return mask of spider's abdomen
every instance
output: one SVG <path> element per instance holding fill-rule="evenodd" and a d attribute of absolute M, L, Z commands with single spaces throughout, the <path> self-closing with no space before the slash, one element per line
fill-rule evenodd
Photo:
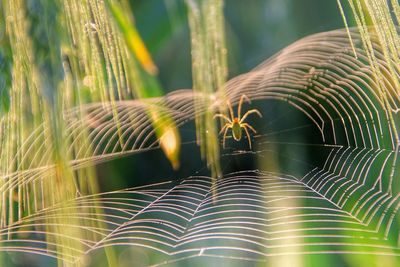
<path fill-rule="evenodd" d="M 238 121 L 234 121 L 232 124 L 232 135 L 234 139 L 234 140 L 239 141 L 241 139 L 242 135 L 242 130 Z"/>

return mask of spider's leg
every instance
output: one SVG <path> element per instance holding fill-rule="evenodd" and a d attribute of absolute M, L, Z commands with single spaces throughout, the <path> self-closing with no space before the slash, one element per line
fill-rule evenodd
<path fill-rule="evenodd" d="M 226 115 L 218 113 L 219 114 L 216 114 L 213 116 L 213 120 L 214 119 L 218 117 L 222 118 L 226 120 L 230 123 L 232 123 L 232 122 Z"/>
<path fill-rule="evenodd" d="M 251 126 L 247 123 L 242 123 L 241 125 L 245 127 L 247 127 L 251 129 L 254 133 L 257 133 L 257 131 Z"/>
<path fill-rule="evenodd" d="M 244 114 L 244 115 L 239 122 L 240 123 L 244 121 L 249 115 L 255 113 L 261 117 L 262 117 L 262 114 L 256 109 L 252 109 L 248 111 Z"/>
<path fill-rule="evenodd" d="M 250 149 L 252 148 L 251 143 L 250 135 L 247 129 L 248 126 L 249 128 L 249 125 L 246 126 L 246 124 L 242 124 L 242 128 L 245 130 L 248 140 Z M 251 126 L 250 127 L 251 129 Z"/>
<path fill-rule="evenodd" d="M 225 124 L 221 129 L 219 133 L 218 132 L 219 136 L 225 129 L 225 128 L 229 126 L 229 124 Z"/>
<path fill-rule="evenodd" d="M 231 121 L 233 121 L 235 117 L 234 116 L 233 110 L 231 104 L 229 100 L 227 100 L 227 103 L 229 110 L 231 118 Z"/>
<path fill-rule="evenodd" d="M 230 127 L 232 126 L 228 125 L 225 130 L 223 137 L 223 148 L 225 148 L 225 141 L 227 133 L 229 128 L 232 128 Z"/>
<path fill-rule="evenodd" d="M 241 110 L 243 102 L 244 98 L 245 99 L 249 102 L 247 103 L 251 103 L 250 99 L 244 94 L 243 94 L 240 99 L 238 109 L 238 118 L 240 121 L 241 115 Z"/>

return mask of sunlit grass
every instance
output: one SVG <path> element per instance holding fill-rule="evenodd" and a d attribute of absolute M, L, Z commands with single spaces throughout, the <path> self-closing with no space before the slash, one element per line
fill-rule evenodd
<path fill-rule="evenodd" d="M 179 93 L 163 99 L 164 91 L 157 77 L 158 69 L 138 31 L 128 1 L 66 0 L 55 1 L 43 0 L 34 3 L 21 0 L 2 0 L 1 20 L 7 32 L 1 41 L 0 55 L 7 64 L 1 66 L 0 93 L 0 228 L 9 230 L 8 236 L 1 234 L 0 241 L 27 234 L 44 231 L 46 240 L 38 240 L 47 246 L 48 254 L 57 258 L 59 266 L 83 266 L 85 262 L 75 262 L 94 249 L 103 248 L 103 241 L 113 237 L 117 230 L 126 224 L 119 222 L 120 217 L 103 213 L 106 207 L 98 198 L 98 183 L 94 165 L 102 161 L 159 146 L 175 170 L 180 167 L 181 136 L 177 127 L 194 118 L 196 122 L 197 142 L 211 172 L 210 197 L 217 195 L 216 177 L 223 177 L 220 160 L 220 141 L 214 112 L 226 112 L 226 99 L 237 100 L 245 93 L 254 100 L 283 100 L 306 113 L 325 141 L 326 128 L 332 127 L 334 137 L 331 145 L 338 146 L 335 129 L 340 119 L 346 132 L 347 144 L 350 150 L 353 143 L 365 150 L 369 147 L 356 141 L 367 136 L 372 139 L 370 133 L 363 129 L 349 141 L 346 127 L 353 128 L 353 122 L 360 118 L 375 125 L 389 123 L 388 129 L 380 130 L 377 147 L 386 153 L 387 149 L 393 152 L 387 195 L 392 197 L 399 152 L 399 109 L 397 105 L 400 93 L 399 70 L 399 35 L 393 16 L 400 20 L 400 9 L 396 1 L 391 0 L 392 10 L 385 1 L 371 0 L 348 0 L 360 32 L 362 43 L 374 76 L 373 82 L 365 85 L 365 91 L 371 89 L 379 95 L 378 103 L 374 103 L 387 119 L 381 124 L 380 114 L 366 118 L 361 114 L 331 119 L 329 127 L 315 110 L 324 106 L 315 99 L 309 102 L 310 96 L 323 96 L 321 101 L 338 96 L 343 101 L 359 88 L 351 84 L 349 91 L 335 91 L 339 85 L 332 83 L 320 90 L 317 84 L 333 74 L 343 84 L 349 76 L 340 72 L 334 63 L 355 65 L 356 59 L 334 49 L 340 56 L 322 61 L 321 66 L 315 66 L 299 57 L 293 51 L 311 58 L 315 55 L 308 47 L 316 44 L 309 42 L 302 51 L 292 47 L 268 63 L 275 67 L 262 66 L 231 83 L 229 93 L 226 84 L 228 72 L 223 0 L 186 0 L 191 42 L 193 92 Z M 263 159 L 258 158 L 261 167 L 279 169 L 278 159 L 268 152 Z M 302 186 L 331 205 L 346 213 L 345 209 L 303 182 Z M 143 210 L 151 206 L 168 193 L 158 189 L 153 192 L 143 192 L 144 196 L 155 197 Z M 118 265 L 111 245 L 106 251 L 109 267 Z M 163 206 L 173 209 L 177 207 L 191 212 L 190 201 L 184 202 L 189 208 L 182 206 L 176 204 Z M 355 56 L 361 47 L 359 43 L 351 43 L 352 51 Z M 284 254 L 289 242 L 283 240 L 280 244 L 280 253 Z M 128 210 L 126 222 L 136 217 L 134 209 Z M 193 193 L 197 198 L 205 187 L 199 186 Z M 297 201 L 285 201 L 288 206 L 298 207 Z M 299 253 L 293 261 L 301 264 L 303 259 Z M 294 211 L 287 216 L 302 216 L 301 212 Z M 267 82 L 258 86 L 252 85 L 265 78 Z M 347 28 L 348 36 L 355 35 L 354 30 Z M 349 257 L 351 263 L 365 261 Z M 28 227 L 18 229 L 23 222 L 28 222 Z M 347 16 L 339 1 L 341 15 Z M 288 262 L 285 255 L 276 261 Z M 283 197 L 291 198 L 298 195 L 290 193 Z M 129 198 L 121 198 L 128 203 L 119 204 L 129 206 Z M 303 239 L 296 237 L 294 241 L 301 244 Z M 126 212 L 118 207 L 112 212 Z M 271 189 L 268 183 L 264 188 L 265 192 Z M 308 42 L 304 40 L 298 43 L 298 47 Z M 291 179 L 295 187 L 299 182 L 295 179 Z M 381 48 L 375 46 L 376 36 Z M 329 43 L 318 40 L 317 45 Z M 302 227 L 297 222 L 292 228 Z M 350 213 L 355 222 L 361 222 Z M 294 252 L 302 251 L 300 245 Z M 109 224 L 116 228 L 109 231 Z"/>
<path fill-rule="evenodd" d="M 400 98 L 400 80 L 397 74 L 400 64 L 400 38 L 398 24 L 400 20 L 400 9 L 398 1 L 372 0 L 346 0 L 351 8 L 352 14 L 359 30 L 364 48 L 367 54 L 369 63 L 372 67 L 375 81 L 377 85 L 375 89 L 378 93 L 390 124 L 390 128 L 393 133 L 394 138 L 391 142 L 391 146 L 395 154 L 392 166 L 391 174 L 392 180 L 395 173 L 398 155 L 400 151 L 400 136 L 398 131 L 398 127 L 400 110 L 396 104 Z M 372 43 L 377 36 L 383 56 L 374 50 Z M 347 22 L 346 15 L 343 11 L 341 4 L 344 0 L 337 0 L 347 28 Z M 381 59 L 386 62 L 388 69 L 383 69 L 379 66 Z M 391 187 L 389 192 L 392 193 Z"/>
<path fill-rule="evenodd" d="M 189 23 L 191 34 L 192 71 L 193 81 L 193 90 L 205 96 L 196 101 L 202 101 L 201 106 L 212 107 L 215 102 L 216 97 L 225 99 L 224 87 L 227 77 L 227 51 L 225 42 L 224 17 L 223 13 L 224 1 L 220 0 L 214 1 L 208 1 L 187 0 Z M 215 111 L 211 107 L 203 114 L 199 114 L 196 118 L 197 142 L 201 148 L 201 153 L 206 159 L 212 172 L 212 177 L 219 177 L 222 175 L 219 160 L 219 147 L 218 130 L 213 116 Z M 218 108 L 222 111 L 226 109 L 224 101 L 221 101 Z"/>
<path fill-rule="evenodd" d="M 158 70 L 152 60 L 150 55 L 139 34 L 133 21 L 129 5 L 125 0 L 122 5 L 116 2 L 107 1 L 108 5 L 113 16 L 126 44 L 128 49 L 131 53 L 133 59 L 125 71 L 129 72 L 135 94 L 139 98 L 144 98 L 157 97 L 163 95 L 163 91 L 156 77 Z M 153 123 L 153 126 L 156 130 L 156 135 L 160 142 L 160 145 L 166 156 L 170 161 L 174 169 L 179 168 L 180 136 L 173 119 L 167 114 L 162 115 L 158 109 L 150 107 L 147 111 Z"/>

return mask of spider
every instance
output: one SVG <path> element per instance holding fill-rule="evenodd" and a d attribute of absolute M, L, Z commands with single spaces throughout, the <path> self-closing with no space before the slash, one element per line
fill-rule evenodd
<path fill-rule="evenodd" d="M 240 99 L 238 109 L 238 117 L 234 117 L 233 109 L 228 99 L 227 103 L 230 114 L 230 118 L 223 114 L 219 113 L 214 115 L 214 118 L 219 117 L 227 121 L 225 125 L 221 129 L 220 134 L 224 131 L 223 140 L 223 148 L 225 148 L 225 141 L 228 129 L 232 129 L 232 135 L 235 141 L 240 141 L 242 137 L 242 127 L 246 133 L 248 139 L 250 150 L 251 148 L 251 142 L 250 135 L 248 129 L 249 128 L 255 133 L 257 133 L 255 129 L 247 123 L 244 122 L 245 120 L 250 114 L 255 113 L 261 117 L 262 117 L 261 113 L 256 109 L 252 109 L 247 111 L 242 118 L 241 114 L 241 110 L 244 99 L 251 103 L 250 99 L 245 95 L 243 94 Z"/>

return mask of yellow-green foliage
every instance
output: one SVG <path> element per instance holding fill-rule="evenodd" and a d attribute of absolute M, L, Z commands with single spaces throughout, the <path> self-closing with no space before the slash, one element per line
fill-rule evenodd
<path fill-rule="evenodd" d="M 219 160 L 219 151 L 218 130 L 213 119 L 213 115 L 215 111 L 210 106 L 215 102 L 216 96 L 220 97 L 224 97 L 224 84 L 227 78 L 227 51 L 225 45 L 224 30 L 223 1 L 219 0 L 215 1 L 211 0 L 202 1 L 194 0 L 186 0 L 187 4 L 189 17 L 189 23 L 191 34 L 192 69 L 193 77 L 193 89 L 202 96 L 197 101 L 202 101 L 201 106 L 210 107 L 205 113 L 196 117 L 197 141 L 201 148 L 202 155 L 206 158 L 214 177 L 221 176 Z M 224 109 L 224 105 L 219 108 Z"/>
<path fill-rule="evenodd" d="M 52 206 L 60 205 L 56 215 L 46 218 L 47 232 L 47 242 L 51 250 L 55 249 L 61 258 L 65 255 L 73 255 L 82 249 L 80 238 L 91 240 L 96 236 L 65 225 L 83 224 L 78 217 L 68 215 L 77 213 L 95 213 L 101 219 L 101 209 L 70 207 L 63 211 L 63 203 L 72 203 L 79 196 L 98 192 L 96 176 L 90 162 L 99 158 L 87 156 L 93 144 L 87 130 L 90 126 L 81 118 L 86 115 L 80 107 L 82 104 L 99 101 L 112 110 L 114 123 L 119 125 L 119 118 L 115 106 L 115 101 L 130 99 L 135 95 L 139 97 L 159 96 L 163 93 L 154 76 L 156 69 L 133 25 L 122 25 L 136 34 L 132 44 L 140 43 L 138 52 L 132 54 L 132 47 L 120 23 L 116 24 L 105 2 L 94 0 L 44 0 L 29 2 L 21 0 L 11 1 L 4 0 L 1 4 L 2 21 L 5 25 L 6 34 L 2 41 L 9 45 L 12 65 L 10 72 L 11 78 L 6 89 L 1 91 L 0 128 L 0 227 L 10 227 L 30 215 Z M 148 111 L 162 148 L 174 167 L 178 168 L 179 160 L 180 137 L 172 119 L 154 108 Z M 81 130 L 72 132 L 66 122 L 68 113 L 73 108 L 76 112 L 76 126 Z M 76 242 L 66 244 L 64 233 L 76 238 Z M 95 228 L 101 224 L 100 220 L 89 222 L 87 226 Z M 124 147 L 124 140 L 118 128 L 120 146 Z M 85 161 L 85 168 L 78 167 Z M 115 1 L 110 1 L 112 7 Z M 141 70 L 146 69 L 150 74 Z"/>
<path fill-rule="evenodd" d="M 398 115 L 400 111 L 396 105 L 394 99 L 400 98 L 400 81 L 397 74 L 400 64 L 400 42 L 399 29 L 396 25 L 400 18 L 400 7 L 398 1 L 393 0 L 389 1 L 383 0 L 346 0 L 350 6 L 362 40 L 363 46 L 367 54 L 369 63 L 372 68 L 375 80 L 377 85 L 375 89 L 378 93 L 385 108 L 386 115 L 391 126 L 395 139 L 392 147 L 395 153 L 391 175 L 394 173 L 398 155 L 400 151 L 400 137 L 396 125 L 395 119 Z M 383 56 L 377 55 L 371 42 L 376 41 L 371 36 L 372 32 L 377 38 L 381 48 Z M 379 67 L 379 61 L 383 58 L 389 69 L 383 69 Z M 347 29 L 347 21 L 341 5 L 342 0 L 338 0 L 338 4 L 345 22 Z M 394 88 L 394 90 L 387 90 L 387 88 Z M 357 53 L 354 51 L 356 58 Z"/>

